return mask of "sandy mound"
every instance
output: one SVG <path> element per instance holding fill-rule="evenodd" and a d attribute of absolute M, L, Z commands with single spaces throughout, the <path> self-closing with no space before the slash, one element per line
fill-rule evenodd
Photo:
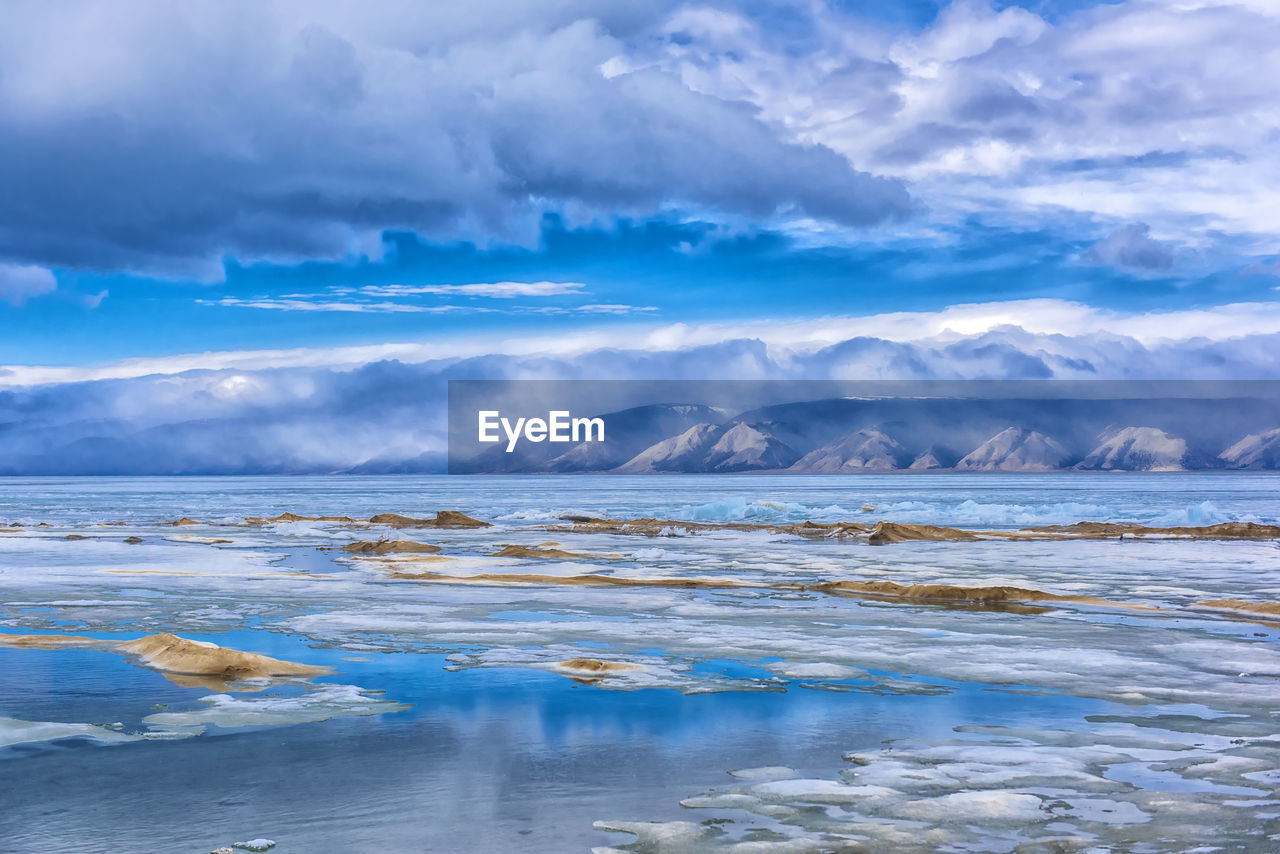
<path fill-rule="evenodd" d="M 521 558 L 568 559 L 577 559 L 587 556 L 557 548 L 532 547 L 517 545 L 507 545 L 494 554 L 498 557 Z"/>
<path fill-rule="evenodd" d="M 1249 614 L 1280 617 L 1280 602 L 1251 602 L 1243 600 L 1227 598 L 1227 599 L 1208 600 L 1195 603 L 1195 607 L 1241 612 Z"/>
<path fill-rule="evenodd" d="M 201 525 L 201 523 L 191 519 L 188 517 L 182 517 L 181 519 L 167 523 L 161 523 L 176 527 Z"/>
<path fill-rule="evenodd" d="M 358 541 L 342 546 L 340 550 L 351 554 L 368 555 L 383 555 L 397 553 L 412 553 L 427 554 L 439 552 L 441 548 L 435 545 L 405 540 L 384 540 L 375 542 L 369 541 Z"/>
<path fill-rule="evenodd" d="M 185 687 L 201 687 L 216 691 L 226 691 L 229 683 L 240 679 L 290 676 L 311 677 L 332 672 L 332 668 L 308 665 L 274 659 L 266 656 L 187 639 L 168 633 L 151 635 L 125 642 L 64 635 L 13 635 L 0 633 L 0 646 L 24 649 L 91 649 L 137 655 L 142 663 L 159 671 L 169 680 Z"/>
<path fill-rule="evenodd" d="M 474 528 L 487 527 L 491 524 L 475 519 L 457 511 L 437 511 L 435 518 L 416 518 L 394 513 L 378 514 L 366 520 L 345 516 L 309 516 L 286 512 L 274 517 L 246 517 L 245 523 L 251 525 L 299 522 L 312 522 L 367 523 L 391 526 L 395 528 Z"/>
<path fill-rule="evenodd" d="M 437 528 L 474 528 L 489 527 L 490 523 L 479 520 L 457 511 L 437 511 L 435 519 L 407 517 L 399 514 L 389 513 L 379 514 L 369 518 L 368 523 L 386 525 L 396 528 L 416 527 Z"/>
<path fill-rule="evenodd" d="M 573 525 L 547 525 L 543 530 L 561 533 L 596 533 L 649 536 L 694 534 L 705 531 L 765 531 L 814 539 L 843 538 L 867 534 L 867 542 L 873 545 L 918 541 L 927 542 L 958 542 L 996 539 L 1025 541 L 1046 540 L 1102 539 L 1127 536 L 1159 538 L 1172 537 L 1199 539 L 1238 539 L 1259 540 L 1280 539 L 1280 526 L 1243 522 L 1231 522 L 1199 527 L 1151 527 L 1135 524 L 1084 521 L 1070 525 L 1030 527 L 1017 530 L 972 530 L 949 527 L 879 521 L 874 527 L 856 522 L 777 524 L 741 522 L 710 523 L 651 518 L 623 519 L 600 519 L 573 515 Z"/>
<path fill-rule="evenodd" d="M 190 640 L 166 632 L 119 644 L 120 650 L 137 655 L 148 665 L 159 670 L 182 674 L 217 676 L 226 679 L 284 676 L 315 676 L 331 672 L 331 668 L 308 665 L 278 660 L 262 655 L 218 646 L 214 644 Z"/>
<path fill-rule="evenodd" d="M 888 581 L 837 581 L 815 586 L 811 588 L 827 592 L 851 592 L 902 599 L 933 601 L 987 603 L 1013 601 L 1048 601 L 1069 598 L 1039 590 L 1006 586 L 965 587 L 952 585 L 930 584 L 902 585 Z"/>
<path fill-rule="evenodd" d="M 1174 536 L 1207 539 L 1238 539 L 1263 540 L 1280 538 L 1280 526 L 1243 522 L 1230 522 L 1204 526 L 1151 527 L 1137 524 L 1084 521 L 1067 526 L 1046 526 L 1023 529 L 1028 532 L 1075 534 L 1082 538 L 1129 535 L 1140 536 Z"/>
<path fill-rule="evenodd" d="M 489 527 L 490 523 L 475 519 L 457 511 L 437 511 L 435 523 L 437 527 L 468 528 Z"/>
<path fill-rule="evenodd" d="M 274 518 L 266 521 L 277 522 L 321 521 L 330 522 L 353 522 L 358 521 L 348 516 L 302 516 L 289 512 L 285 512 Z"/>
<path fill-rule="evenodd" d="M 782 533 L 788 533 L 804 537 L 814 538 L 845 537 L 865 533 L 873 529 L 869 526 L 861 523 L 851 522 L 829 523 L 815 523 L 808 520 L 798 525 L 777 526 L 776 530 Z"/>
<path fill-rule="evenodd" d="M 720 531 L 724 530 L 745 532 L 768 531 L 816 538 L 857 534 L 871 530 L 870 526 L 855 522 L 817 523 L 807 521 L 803 523 L 779 525 L 764 523 L 738 522 L 701 522 L 660 519 L 647 517 L 627 520 L 594 518 L 581 516 L 561 516 L 575 521 L 572 526 L 556 525 L 546 526 L 545 530 L 564 533 L 601 533 L 646 536 L 654 537 L 670 533 L 693 534 L 705 531 Z"/>
<path fill-rule="evenodd" d="M 875 545 L 913 541 L 971 541 L 979 538 L 974 532 L 955 528 L 926 525 L 895 523 L 882 521 L 877 523 L 867 539 L 869 543 Z"/>
<path fill-rule="evenodd" d="M 310 521 L 341 522 L 352 523 L 360 521 L 348 516 L 309 516 L 301 515 L 290 512 L 285 512 L 275 517 L 246 517 L 245 524 L 260 525 L 280 523 L 288 523 Z"/>

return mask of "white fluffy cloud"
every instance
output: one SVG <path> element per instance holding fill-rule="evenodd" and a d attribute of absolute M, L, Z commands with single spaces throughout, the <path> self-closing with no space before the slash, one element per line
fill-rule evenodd
<path fill-rule="evenodd" d="M 1280 181 L 1280 87 L 1280 5 L 1264 0 L 1252 3 L 1145 0 L 1100 4 L 1049 21 L 1015 5 L 996 11 L 984 0 L 956 0 L 922 33 L 905 36 L 869 27 L 819 5 L 819 44 L 807 52 L 794 52 L 748 18 L 706 8 L 676 13 L 663 24 L 667 39 L 614 61 L 615 70 L 652 66 L 670 70 L 695 90 L 749 101 L 790 138 L 828 145 L 877 174 L 899 176 L 938 215 L 988 212 L 1026 223 L 1056 212 L 1074 212 L 1112 221 L 1147 221 L 1155 234 L 1192 242 L 1213 228 L 1253 236 L 1262 252 L 1280 245 L 1280 203 L 1272 190 Z"/>
<path fill-rule="evenodd" d="M 579 366 L 563 376 L 626 377 L 635 375 L 636 366 L 658 366 L 686 351 L 724 346 L 728 342 L 753 341 L 752 362 L 760 354 L 789 378 L 856 377 L 859 370 L 887 378 L 913 376 L 910 360 L 897 364 L 833 361 L 831 356 L 855 341 L 877 342 L 880 353 L 936 353 L 925 376 L 971 378 L 995 369 L 950 364 L 946 349 L 990 336 L 1022 352 L 1045 353 L 1061 359 L 1054 375 L 1116 379 L 1137 376 L 1176 378 L 1207 370 L 1209 378 L 1280 378 L 1280 357 L 1259 343 L 1280 340 L 1280 302 L 1230 304 L 1211 308 L 1139 313 L 1115 312 L 1055 298 L 955 305 L 939 311 L 895 312 L 860 317 L 832 316 L 790 321 L 771 320 L 726 324 L 660 324 L 650 321 L 508 338 L 497 351 L 490 336 L 435 336 L 430 342 L 196 353 L 85 366 L 0 365 L 0 389 L 173 375 L 194 371 L 252 371 L 302 368 L 348 370 L 389 359 L 412 365 L 463 361 L 517 364 L 530 359 L 569 360 Z M 595 304 L 562 309 L 595 314 L 646 312 L 650 307 Z M 1187 362 L 1176 354 L 1209 352 L 1219 352 L 1218 362 Z M 726 377 L 733 364 L 706 363 L 706 376 Z M 601 351 L 629 353 L 620 360 L 596 358 Z M 653 368 L 646 378 L 672 378 Z M 1089 366 L 1072 368 L 1073 360 Z"/>

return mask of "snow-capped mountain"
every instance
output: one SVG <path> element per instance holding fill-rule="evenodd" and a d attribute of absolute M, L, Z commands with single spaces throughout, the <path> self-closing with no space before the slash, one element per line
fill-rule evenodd
<path fill-rule="evenodd" d="M 1104 435 L 1103 441 L 1088 454 L 1076 467 L 1083 470 L 1158 471 L 1180 471 L 1185 469 L 1189 449 L 1186 440 L 1172 436 L 1160 429 L 1152 427 L 1129 426 Z"/>
<path fill-rule="evenodd" d="M 1248 435 L 1224 450 L 1219 456 L 1230 468 L 1271 470 L 1280 469 L 1280 428 Z"/>
<path fill-rule="evenodd" d="M 687 471 L 700 460 L 713 436 L 719 429 L 717 425 L 710 423 L 700 423 L 677 435 L 654 444 L 614 470 L 619 473 L 642 473 Z"/>
<path fill-rule="evenodd" d="M 905 454 L 903 447 L 891 437 L 876 429 L 856 431 L 840 439 L 808 453 L 791 466 L 791 470 L 815 473 L 833 473 L 863 471 L 888 471 L 900 468 Z"/>
<path fill-rule="evenodd" d="M 1070 455 L 1068 451 L 1062 444 L 1040 432 L 1019 427 L 1010 427 L 993 436 L 956 463 L 955 469 L 971 471 L 1009 471 L 1032 472 L 1051 471 L 1060 468 Z"/>
<path fill-rule="evenodd" d="M 710 449 L 704 461 L 703 470 L 709 471 L 728 472 L 787 468 L 797 461 L 800 455 L 788 445 L 769 432 L 766 426 L 740 422 L 724 432 Z"/>
<path fill-rule="evenodd" d="M 946 467 L 941 461 L 934 448 L 929 448 L 915 457 L 908 467 L 909 470 L 916 471 L 923 471 L 941 469 Z"/>

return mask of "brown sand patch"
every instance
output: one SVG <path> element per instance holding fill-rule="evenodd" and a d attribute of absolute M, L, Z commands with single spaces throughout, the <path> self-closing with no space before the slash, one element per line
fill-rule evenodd
<path fill-rule="evenodd" d="M 173 683 L 186 687 L 201 687 L 218 691 L 225 690 L 230 682 L 250 678 L 285 677 L 310 677 L 332 672 L 332 668 L 309 665 L 275 659 L 262 655 L 191 640 L 167 633 L 155 634 L 125 642 L 64 635 L 13 635 L 0 633 L 0 646 L 44 650 L 67 649 L 94 649 L 137 656 L 141 663 L 160 672 Z"/>
<path fill-rule="evenodd" d="M 161 525 L 165 525 L 177 527 L 192 526 L 203 524 L 188 517 L 182 517 L 181 519 L 170 522 L 162 522 Z"/>
<path fill-rule="evenodd" d="M 852 594 L 888 599 L 928 602 L 967 603 L 983 605 L 1010 602 L 1056 602 L 1094 605 L 1151 611 L 1164 610 L 1143 604 L 1108 600 L 1099 597 L 1052 593 L 1034 589 L 1002 585 L 970 587 L 955 585 L 931 584 L 902 585 L 889 581 L 870 581 L 866 582 L 844 580 L 807 586 L 806 589 L 838 594 Z"/>
<path fill-rule="evenodd" d="M 579 533 L 604 533 L 649 536 L 658 536 L 666 532 L 679 532 L 687 534 L 722 530 L 746 532 L 764 531 L 804 536 L 813 538 L 851 535 L 871 530 L 869 526 L 854 522 L 824 523 L 805 522 L 798 524 L 776 525 L 764 523 L 729 522 L 722 523 L 696 522 L 651 518 L 645 518 L 627 520 L 607 519 L 593 519 L 568 526 L 549 525 L 545 529 L 549 531 Z"/>
<path fill-rule="evenodd" d="M 1204 526 L 1151 527 L 1137 524 L 1092 522 L 1085 521 L 1068 526 L 1046 526 L 1023 529 L 1028 532 L 1045 533 L 1063 533 L 1074 534 L 1082 538 L 1105 538 L 1125 535 L 1144 536 L 1188 537 L 1199 539 L 1229 539 L 1264 540 L 1280 538 L 1280 526 L 1259 524 L 1250 522 L 1230 522 Z"/>
<path fill-rule="evenodd" d="M 817 523 L 806 521 L 798 525 L 777 526 L 776 530 L 782 533 L 788 533 L 809 538 L 843 538 L 860 534 L 873 530 L 870 526 L 858 522 Z"/>
<path fill-rule="evenodd" d="M 966 541 L 979 539 L 974 532 L 955 528 L 926 525 L 896 523 L 881 521 L 875 525 L 868 537 L 868 543 L 875 545 L 913 541 Z"/>
<path fill-rule="evenodd" d="M 435 545 L 405 540 L 383 540 L 379 541 L 360 541 L 347 544 L 337 549 L 351 554 L 364 555 L 384 555 L 398 553 L 412 553 L 427 554 L 441 551 L 441 547 Z"/>
<path fill-rule="evenodd" d="M 118 644 L 118 649 L 136 655 L 146 664 L 158 670 L 187 675 L 212 676 L 230 680 L 234 679 L 291 676 L 315 676 L 332 672 L 332 668 L 309 665 L 279 660 L 262 655 L 191 640 L 167 633 L 161 633 Z"/>
<path fill-rule="evenodd" d="M 458 511 L 438 511 L 435 520 L 438 527 L 454 527 L 465 528 L 488 527 L 492 524 L 468 516 Z"/>
<path fill-rule="evenodd" d="M 584 558 L 589 556 L 556 548 L 544 548 L 515 545 L 507 545 L 495 553 L 495 557 L 514 558 L 574 559 Z"/>
<path fill-rule="evenodd" d="M 285 511 L 276 517 L 247 517 L 244 521 L 248 524 L 259 525 L 279 523 L 288 523 L 304 521 L 319 521 L 352 523 L 360 521 L 348 516 L 305 516 Z"/>
<path fill-rule="evenodd" d="M 1254 602 L 1231 598 L 1207 600 L 1194 603 L 1194 607 L 1239 612 L 1255 615 L 1280 617 L 1280 602 Z"/>
<path fill-rule="evenodd" d="M 260 525 L 309 521 L 386 525 L 395 528 L 437 528 L 452 529 L 489 527 L 490 523 L 479 520 L 457 511 L 445 510 L 437 512 L 434 518 L 417 518 L 394 513 L 384 513 L 375 515 L 367 519 L 358 519 L 348 516 L 309 516 L 286 512 L 274 517 L 245 517 L 245 525 Z"/>
<path fill-rule="evenodd" d="M 668 520 L 646 517 L 631 520 L 602 519 L 591 519 L 587 521 L 576 521 L 570 525 L 547 525 L 544 530 L 560 533 L 600 533 L 656 537 L 666 532 L 696 533 L 701 531 L 720 530 L 749 531 L 774 530 L 775 526 L 766 524 L 746 523 L 708 523 Z"/>
<path fill-rule="evenodd" d="M 122 542 L 129 544 L 138 544 L 144 542 L 144 540 L 142 537 L 134 536 L 125 537 Z"/>
<path fill-rule="evenodd" d="M 173 535 L 170 539 L 174 541 L 201 544 L 232 544 L 234 541 L 230 539 L 209 537 L 204 537 L 193 535 L 180 535 Z"/>
<path fill-rule="evenodd" d="M 437 511 L 434 519 L 408 517 L 393 513 L 386 513 L 373 516 L 368 519 L 368 523 L 386 525 L 395 528 L 442 528 L 457 529 L 489 527 L 490 523 L 479 520 L 457 511 Z"/>
<path fill-rule="evenodd" d="M 948 527 L 880 521 L 873 526 L 856 522 L 816 523 L 809 521 L 797 524 L 727 523 L 694 522 L 651 518 L 623 519 L 601 519 L 574 516 L 574 525 L 545 525 L 542 530 L 559 533 L 598 533 L 655 537 L 666 533 L 689 534 L 721 530 L 734 531 L 764 531 L 816 539 L 842 539 L 867 534 L 867 542 L 874 545 L 917 541 L 934 542 L 963 542 L 994 539 L 1024 541 L 1122 538 L 1126 536 L 1155 538 L 1170 537 L 1213 540 L 1257 540 L 1280 539 L 1280 526 L 1238 522 L 1196 527 L 1152 527 L 1125 523 L 1081 522 L 1066 526 L 1042 526 L 1011 530 L 973 530 Z"/>

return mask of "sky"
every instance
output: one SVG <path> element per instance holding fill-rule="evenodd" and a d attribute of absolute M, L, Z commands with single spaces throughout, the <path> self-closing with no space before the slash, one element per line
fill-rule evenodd
<path fill-rule="evenodd" d="M 728 0 L 700 4 L 657 0 L 480 0 L 465 4 L 307 2 L 15 1 L 0 15 L 0 390 L 0 416 L 24 428 L 38 423 L 36 400 L 99 400 L 111 418 L 124 392 L 94 383 L 195 382 L 193 370 L 251 379 L 268 371 L 349 372 L 385 361 L 502 373 L 650 374 L 717 347 L 762 356 L 701 366 L 713 376 L 758 372 L 906 376 L 925 363 L 934 374 L 1016 376 L 1030 365 L 905 358 L 995 338 L 1056 376 L 1083 358 L 1096 376 L 1278 376 L 1269 349 L 1280 337 L 1280 8 L 1275 0 L 1072 2 Z M 848 341 L 878 343 L 850 362 Z"/>

